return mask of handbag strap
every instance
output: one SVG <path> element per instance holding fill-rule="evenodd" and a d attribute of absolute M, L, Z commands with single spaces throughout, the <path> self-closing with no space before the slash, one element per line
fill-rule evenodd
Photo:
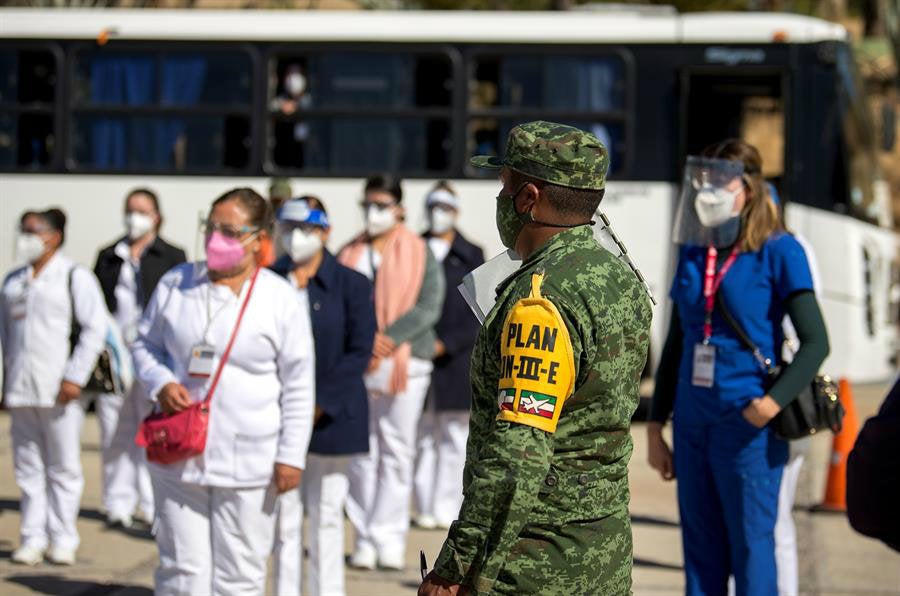
<path fill-rule="evenodd" d="M 254 288 L 259 271 L 258 266 L 252 275 L 249 288 L 239 311 L 237 319 L 228 343 L 218 366 L 212 382 L 203 403 L 208 406 L 219 381 L 221 374 L 228 359 L 242 321 L 245 312 Z"/>
<path fill-rule="evenodd" d="M 726 322 L 736 334 L 741 342 L 747 349 L 751 351 L 754 357 L 764 371 L 769 373 L 773 370 L 772 361 L 764 356 L 761 351 L 732 315 L 725 305 L 721 292 L 716 293 L 716 301 L 715 306 Z"/>

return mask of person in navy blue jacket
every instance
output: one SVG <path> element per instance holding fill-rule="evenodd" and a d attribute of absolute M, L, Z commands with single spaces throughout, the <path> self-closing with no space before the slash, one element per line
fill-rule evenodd
<path fill-rule="evenodd" d="M 325 247 L 330 229 L 325 206 L 315 196 L 285 202 L 278 215 L 280 242 L 286 254 L 275 262 L 271 269 L 287 278 L 298 291 L 298 298 L 308 304 L 315 345 L 316 369 L 316 413 L 303 484 L 309 523 L 309 589 L 314 596 L 344 594 L 343 508 L 348 492 L 347 469 L 351 456 L 369 452 L 368 401 L 363 375 L 370 361 L 376 328 L 372 285 L 366 277 L 340 264 Z M 281 509 L 275 549 L 276 594 L 301 594 L 302 510 L 294 507 Z"/>
<path fill-rule="evenodd" d="M 441 316 L 435 328 L 437 338 L 431 388 L 424 413 L 420 421 L 415 485 L 416 523 L 421 528 L 448 528 L 457 517 L 462 501 L 462 479 L 468 433 L 471 392 L 469 373 L 471 354 L 479 329 L 478 321 L 457 289 L 464 276 L 485 262 L 482 249 L 465 239 L 456 227 L 460 204 L 453 187 L 440 181 L 426 197 L 430 228 L 425 237 L 432 252 L 442 265 L 446 281 L 446 295 Z"/>

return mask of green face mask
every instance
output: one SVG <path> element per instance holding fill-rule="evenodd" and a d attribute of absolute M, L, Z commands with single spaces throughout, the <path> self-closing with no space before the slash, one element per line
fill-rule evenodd
<path fill-rule="evenodd" d="M 516 241 L 523 227 L 530 219 L 530 214 L 518 214 L 515 207 L 515 199 L 527 183 L 524 183 L 515 193 L 501 194 L 497 195 L 496 218 L 496 223 L 502 244 L 509 249 L 515 249 Z"/>

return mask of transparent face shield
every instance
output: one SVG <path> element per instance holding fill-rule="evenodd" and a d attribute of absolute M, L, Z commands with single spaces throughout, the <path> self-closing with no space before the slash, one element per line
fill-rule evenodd
<path fill-rule="evenodd" d="M 676 210 L 673 238 L 676 243 L 684 245 L 726 247 L 733 245 L 739 237 L 741 226 L 741 211 L 744 197 L 743 164 L 737 161 L 689 156 L 686 164 L 681 193 Z"/>

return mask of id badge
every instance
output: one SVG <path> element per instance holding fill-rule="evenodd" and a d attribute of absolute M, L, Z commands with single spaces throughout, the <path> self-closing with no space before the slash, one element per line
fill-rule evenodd
<path fill-rule="evenodd" d="M 692 385 L 698 387 L 709 388 L 713 387 L 716 354 L 714 346 L 701 343 L 695 345 L 693 357 Z"/>
<path fill-rule="evenodd" d="M 213 371 L 213 363 L 215 355 L 215 350 L 214 346 L 205 343 L 201 343 L 194 346 L 191 351 L 191 358 L 188 369 L 188 373 L 191 377 L 200 378 L 207 378 L 211 376 Z"/>

